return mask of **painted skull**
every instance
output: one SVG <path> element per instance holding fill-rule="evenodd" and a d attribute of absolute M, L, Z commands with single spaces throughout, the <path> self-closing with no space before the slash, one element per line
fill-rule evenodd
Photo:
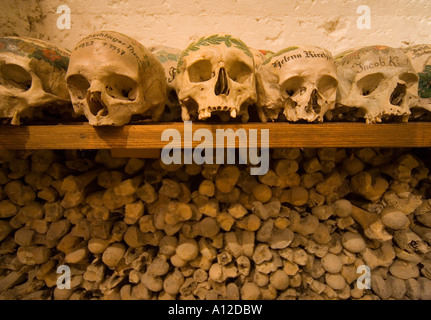
<path fill-rule="evenodd" d="M 149 50 L 135 40 L 121 33 L 110 31 L 102 31 L 91 34 L 80 41 L 73 50 L 66 78 L 74 109 L 77 114 L 84 114 L 92 126 L 111 125 L 120 126 L 128 123 L 134 115 L 137 119 L 150 116 L 153 121 L 159 121 L 164 109 L 166 94 L 166 82 L 163 67 Z"/>
<path fill-rule="evenodd" d="M 418 104 L 417 94 L 418 86 L 418 78 L 409 59 L 401 50 L 385 46 L 368 46 L 355 50 L 346 52 L 336 57 L 337 71 L 339 82 L 339 90 L 337 98 L 337 107 L 335 111 L 327 115 L 329 120 L 345 120 L 356 121 L 360 119 L 365 119 L 366 123 L 375 123 L 387 120 L 399 120 L 406 122 L 410 114 L 410 109 Z"/>
<path fill-rule="evenodd" d="M 19 125 L 22 118 L 44 117 L 44 112 L 55 114 L 67 113 L 72 114 L 72 109 L 70 105 L 70 98 L 64 78 L 68 67 L 70 52 L 37 39 L 12 37 L 0 38 L 0 118 L 9 118 L 13 125 Z"/>
<path fill-rule="evenodd" d="M 415 70 L 419 77 L 418 89 L 418 93 L 419 99 L 418 108 L 411 108 L 412 113 L 411 118 L 418 119 L 422 119 L 426 116 L 427 119 L 429 119 L 431 112 L 431 45 L 422 44 L 409 47 L 403 49 L 404 53 L 409 57 L 412 64 Z"/>
<path fill-rule="evenodd" d="M 213 115 L 218 115 L 222 121 L 227 121 L 231 118 L 240 117 L 244 123 L 249 119 L 248 107 L 257 101 L 255 82 L 255 68 L 253 54 L 244 42 L 230 35 L 222 34 L 215 34 L 203 37 L 192 43 L 183 51 L 177 67 L 177 91 L 182 110 L 182 120 L 204 120 L 209 118 Z"/>
<path fill-rule="evenodd" d="M 284 119 L 288 121 L 304 121 L 311 122 L 315 121 L 322 122 L 326 111 L 335 107 L 337 84 L 336 68 L 331 54 L 327 50 L 313 46 L 294 46 L 282 50 L 268 57 L 257 70 L 258 105 L 258 113 L 261 121 Z"/>
<path fill-rule="evenodd" d="M 176 70 L 179 59 L 181 55 L 181 50 L 174 48 L 161 46 L 159 47 L 150 48 L 151 51 L 162 65 L 164 69 L 165 73 L 166 81 L 166 106 L 165 111 L 162 116 L 161 121 L 177 121 L 181 120 L 181 107 L 179 103 L 177 94 L 176 77 Z"/>

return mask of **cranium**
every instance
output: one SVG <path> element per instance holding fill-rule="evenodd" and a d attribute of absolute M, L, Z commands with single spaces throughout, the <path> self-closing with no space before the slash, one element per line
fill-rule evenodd
<path fill-rule="evenodd" d="M 72 111 L 70 104 L 70 98 L 64 78 L 68 67 L 70 53 L 67 51 L 40 40 L 28 38 L 8 37 L 0 39 L 0 118 L 11 118 L 12 125 L 19 125 L 21 118 L 27 118 L 31 119 L 34 116 L 42 117 L 44 111 L 55 114 L 57 112 Z"/>
<path fill-rule="evenodd" d="M 84 114 L 88 120 L 90 125 L 96 126 L 105 125 L 121 126 L 129 122 L 133 116 L 151 116 L 152 121 L 158 121 L 164 111 L 166 92 L 166 84 L 163 67 L 149 50 L 135 40 L 121 33 L 110 31 L 102 31 L 91 34 L 83 39 L 77 44 L 72 53 L 66 79 L 75 112 L 79 114 Z"/>
<path fill-rule="evenodd" d="M 162 65 L 164 69 L 167 83 L 166 90 L 166 106 L 165 111 L 162 116 L 161 121 L 177 121 L 181 119 L 181 107 L 179 103 L 177 94 L 176 89 L 176 70 L 179 58 L 181 54 L 181 50 L 179 49 L 161 46 L 159 47 L 149 48 L 155 56 Z"/>
<path fill-rule="evenodd" d="M 355 121 L 362 118 L 368 123 L 382 122 L 384 120 L 399 120 L 406 122 L 410 114 L 410 108 L 416 106 L 418 102 L 417 94 L 418 84 L 418 78 L 409 59 L 401 50 L 385 46 L 369 46 L 346 52 L 336 57 L 337 71 L 339 82 L 339 91 L 337 97 L 337 108 L 326 116 L 331 120 L 351 120 Z"/>
<path fill-rule="evenodd" d="M 411 108 L 412 114 L 410 118 L 424 119 L 425 116 L 428 120 L 431 112 L 431 45 L 422 44 L 404 48 L 403 50 L 409 58 L 415 70 L 419 77 L 418 89 L 418 93 L 419 99 L 418 108 Z"/>
<path fill-rule="evenodd" d="M 237 38 L 224 34 L 216 34 L 203 37 L 189 45 L 187 49 L 183 51 L 177 67 L 177 91 L 182 110 L 182 120 L 203 120 L 209 118 L 214 114 L 218 115 L 222 121 L 227 121 L 231 118 L 241 117 L 243 122 L 247 122 L 249 117 L 248 106 L 256 102 L 255 71 L 253 54 L 244 42 Z"/>
<path fill-rule="evenodd" d="M 328 109 L 332 109 L 335 105 L 337 85 L 336 68 L 332 56 L 327 50 L 313 46 L 294 46 L 282 50 L 270 56 L 265 60 L 257 71 L 258 95 L 258 113 L 261 121 L 266 122 L 269 118 L 272 122 L 284 116 L 286 120 L 295 122 L 299 120 L 311 122 L 315 121 L 322 122 L 324 115 Z"/>

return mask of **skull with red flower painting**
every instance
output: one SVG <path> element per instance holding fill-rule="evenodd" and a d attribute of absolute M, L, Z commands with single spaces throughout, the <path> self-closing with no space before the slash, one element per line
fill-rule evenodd
<path fill-rule="evenodd" d="M 0 118 L 11 119 L 12 125 L 19 125 L 23 118 L 43 117 L 45 111 L 54 114 L 57 112 L 74 114 L 70 104 L 70 98 L 65 81 L 65 77 L 69 61 L 70 53 L 64 49 L 60 48 L 41 40 L 28 38 L 7 37 L 0 39 Z"/>
<path fill-rule="evenodd" d="M 61 60 L 61 56 L 59 56 L 57 52 L 53 50 L 47 49 L 45 50 L 43 50 L 43 55 L 51 61 L 55 62 L 56 61 Z"/>

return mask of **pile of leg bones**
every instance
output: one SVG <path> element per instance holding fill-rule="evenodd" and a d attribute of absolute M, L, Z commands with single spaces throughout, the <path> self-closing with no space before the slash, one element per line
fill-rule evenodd
<path fill-rule="evenodd" d="M 0 174 L 0 299 L 293 299 L 431 299 L 431 225 L 430 174 L 420 155 L 408 149 L 337 149 L 333 148 L 313 149 L 273 149 L 268 174 L 251 177 L 249 165 L 165 165 L 159 160 L 144 160 L 132 158 L 112 158 L 108 151 L 101 150 L 92 152 L 68 151 L 2 152 Z M 59 266 L 68 266 L 71 272 L 70 289 L 59 288 Z M 370 270 L 371 289 L 360 288 L 358 267 L 366 265 Z"/>

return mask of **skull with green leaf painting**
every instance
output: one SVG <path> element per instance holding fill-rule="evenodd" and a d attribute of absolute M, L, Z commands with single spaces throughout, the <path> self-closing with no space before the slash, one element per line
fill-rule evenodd
<path fill-rule="evenodd" d="M 189 45 L 182 53 L 177 68 L 177 91 L 182 110 L 182 117 L 183 121 L 192 120 L 204 120 L 216 115 L 223 121 L 227 121 L 232 118 L 241 118 L 242 122 L 247 122 L 249 118 L 248 107 L 256 102 L 255 69 L 253 54 L 245 43 L 239 39 L 227 34 L 215 34 L 203 37 Z"/>
<path fill-rule="evenodd" d="M 11 124 L 19 125 L 23 119 L 42 118 L 48 113 L 56 116 L 67 113 L 73 115 L 70 98 L 64 78 L 68 67 L 70 52 L 41 40 L 21 37 L 0 38 L 0 118 L 11 119 Z"/>
<path fill-rule="evenodd" d="M 412 108 L 412 114 L 410 118 L 422 120 L 426 115 L 427 121 L 431 113 L 431 45 L 423 44 L 412 46 L 402 49 L 410 59 L 413 66 L 419 77 L 418 90 L 419 102 L 417 108 Z"/>

